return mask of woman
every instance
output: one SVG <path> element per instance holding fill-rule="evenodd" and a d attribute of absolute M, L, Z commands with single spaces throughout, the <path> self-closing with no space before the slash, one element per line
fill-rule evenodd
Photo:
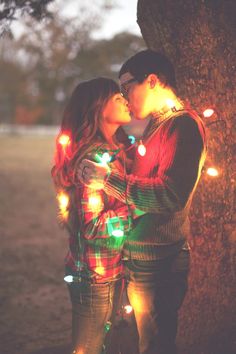
<path fill-rule="evenodd" d="M 61 131 L 57 138 L 55 164 L 52 170 L 52 175 L 56 188 L 60 211 L 60 217 L 62 224 L 66 226 L 69 232 L 69 251 L 66 257 L 66 279 L 70 281 L 68 285 L 72 306 L 72 329 L 73 353 L 80 354 L 101 354 L 107 326 L 112 310 L 115 285 L 122 274 L 121 252 L 130 224 L 130 212 L 127 206 L 107 195 L 101 190 L 95 191 L 81 184 L 76 178 L 76 168 L 82 159 L 87 158 L 97 162 L 114 164 L 117 169 L 124 169 L 125 161 L 124 131 L 119 127 L 131 121 L 127 102 L 120 93 L 118 85 L 112 80 L 104 78 L 97 78 L 79 84 L 74 91 L 65 110 L 61 126 Z M 82 172 L 86 175 L 86 170 Z"/>

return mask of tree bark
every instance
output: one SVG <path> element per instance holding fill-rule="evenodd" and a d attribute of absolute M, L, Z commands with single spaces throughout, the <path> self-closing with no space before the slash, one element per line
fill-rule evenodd
<path fill-rule="evenodd" d="M 208 155 L 206 163 L 206 167 L 214 164 L 220 172 L 219 177 L 214 179 L 203 173 L 197 192 L 195 196 L 191 213 L 192 229 L 192 235 L 190 241 L 192 248 L 192 266 L 189 281 L 189 291 L 180 313 L 180 323 L 178 341 L 182 354 L 213 354 L 232 353 L 236 351 L 234 338 L 236 318 L 235 297 L 236 293 L 235 274 L 236 244 L 235 221 L 235 205 L 236 195 L 235 191 L 236 173 L 234 157 L 236 153 L 235 134 L 235 97 L 236 77 L 235 73 L 236 59 L 235 47 L 236 37 L 236 1 L 230 0 L 138 0 L 137 19 L 144 39 L 148 47 L 166 54 L 174 63 L 176 70 L 179 95 L 189 99 L 195 109 L 200 113 L 209 107 L 214 109 L 215 113 L 211 118 L 203 118 L 207 126 L 208 140 Z"/>

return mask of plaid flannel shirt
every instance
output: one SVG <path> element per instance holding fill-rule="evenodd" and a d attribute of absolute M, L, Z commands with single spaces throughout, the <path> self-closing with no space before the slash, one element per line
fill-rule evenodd
<path fill-rule="evenodd" d="M 102 190 L 95 190 L 87 187 L 78 182 L 75 187 L 75 197 L 77 213 L 79 221 L 79 231 L 70 234 L 70 249 L 65 259 L 67 273 L 77 274 L 79 273 L 87 277 L 96 279 L 97 282 L 102 281 L 111 280 L 122 275 L 123 268 L 121 260 L 122 256 L 122 250 L 130 225 L 129 209 L 127 205 L 108 195 Z M 85 157 L 96 160 L 95 156 L 98 149 L 101 144 L 94 144 L 90 149 L 90 153 Z M 124 168 L 122 163 L 116 160 L 111 164 L 123 172 Z M 103 144 L 99 152 L 106 152 L 110 149 Z M 119 230 L 122 235 L 113 236 L 114 230 Z"/>

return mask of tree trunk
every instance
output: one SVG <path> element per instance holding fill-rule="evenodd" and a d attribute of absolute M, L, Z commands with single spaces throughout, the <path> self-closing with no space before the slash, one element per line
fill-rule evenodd
<path fill-rule="evenodd" d="M 203 118 L 207 126 L 208 136 L 208 154 L 206 166 L 215 165 L 219 171 L 219 177 L 214 179 L 203 173 L 199 186 L 194 198 L 191 214 L 192 228 L 192 235 L 190 241 L 192 248 L 192 266 L 189 279 L 189 291 L 180 313 L 180 321 L 177 342 L 181 350 L 181 354 L 229 354 L 236 352 L 234 334 L 235 334 L 236 312 L 235 300 L 236 296 L 235 271 L 236 248 L 235 217 L 234 213 L 236 196 L 235 191 L 236 173 L 234 157 L 236 153 L 235 134 L 235 97 L 236 77 L 235 73 L 236 57 L 235 53 L 236 31 L 236 0 L 139 0 L 137 13 L 138 21 L 144 40 L 149 48 L 162 52 L 168 56 L 175 65 L 180 96 L 189 99 L 195 109 L 200 113 L 211 106 L 215 112 L 211 118 Z"/>

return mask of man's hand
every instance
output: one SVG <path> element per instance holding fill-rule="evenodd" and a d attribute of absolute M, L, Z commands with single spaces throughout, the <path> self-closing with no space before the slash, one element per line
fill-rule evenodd
<path fill-rule="evenodd" d="M 99 189 L 103 189 L 106 178 L 108 177 L 110 173 L 110 169 L 108 165 L 101 164 L 90 161 L 91 160 L 84 159 L 80 164 L 77 171 L 77 178 L 84 184 L 90 187 L 91 188 L 99 190 Z"/>

